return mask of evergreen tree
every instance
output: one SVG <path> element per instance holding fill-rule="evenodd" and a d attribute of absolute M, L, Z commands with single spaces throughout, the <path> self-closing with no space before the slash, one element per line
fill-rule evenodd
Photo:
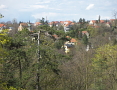
<path fill-rule="evenodd" d="M 82 21 L 84 24 L 86 22 L 84 18 L 83 17 Z"/>
<path fill-rule="evenodd" d="M 83 21 L 81 17 L 79 20 L 79 23 L 82 23 Z"/>
<path fill-rule="evenodd" d="M 88 39 L 86 34 L 84 34 L 82 39 L 84 44 L 87 45 L 88 43 Z"/>
<path fill-rule="evenodd" d="M 98 22 L 100 23 L 100 16 L 99 14 Z"/>

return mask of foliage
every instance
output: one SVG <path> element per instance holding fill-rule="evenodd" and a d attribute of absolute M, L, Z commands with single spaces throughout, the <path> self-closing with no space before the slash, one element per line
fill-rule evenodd
<path fill-rule="evenodd" d="M 26 89 L 18 88 L 18 89 L 11 86 L 9 87 L 7 87 L 6 83 L 1 83 L 0 86 L 0 90 L 24 90 Z"/>
<path fill-rule="evenodd" d="M 87 30 L 90 34 L 90 37 L 95 37 L 97 34 L 97 28 L 90 26 L 89 27 L 88 25 Z"/>
<path fill-rule="evenodd" d="M 3 29 L 1 33 L 0 31 L 0 63 L 3 62 L 3 57 L 4 59 L 7 54 L 8 56 L 8 54 L 5 48 L 7 45 L 8 47 L 10 43 L 10 39 L 12 39 L 8 36 L 7 32 L 8 34 L 8 30 L 6 28 L 4 31 Z M 1 52 L 2 52 L 2 53 L 1 54 Z"/>
<path fill-rule="evenodd" d="M 117 83 L 115 77 L 116 79 L 117 73 L 116 71 L 117 67 L 117 60 L 116 62 L 117 54 L 116 56 L 117 52 L 117 45 L 112 46 L 108 44 L 106 45 L 105 45 L 97 49 L 95 56 L 95 58 L 93 58 L 93 60 L 92 65 L 94 69 L 93 70 L 96 76 L 95 77 L 96 81 L 97 80 L 96 86 L 98 86 L 98 88 L 103 88 L 102 87 L 103 85 L 104 83 L 105 85 L 105 87 L 103 87 L 105 89 L 109 88 L 107 89 L 109 90 L 110 87 L 114 87 L 112 88 L 115 90 L 117 89 L 116 85 L 115 87 L 116 83 Z M 114 83 L 109 83 L 108 81 L 112 82 Z M 100 83 L 102 84 L 97 84 Z M 99 90 L 101 89 L 96 89 Z"/>
<path fill-rule="evenodd" d="M 82 38 L 83 44 L 87 45 L 88 43 L 88 39 L 86 34 L 84 34 Z"/>
<path fill-rule="evenodd" d="M 61 40 L 59 40 L 59 41 L 55 43 L 55 47 L 58 49 L 62 49 L 61 48 L 64 42 Z"/>
<path fill-rule="evenodd" d="M 8 30 L 6 28 L 4 31 L 3 29 L 0 33 L 0 44 L 3 48 L 3 46 L 8 44 L 9 42 L 10 44 L 10 37 L 8 35 Z"/>
<path fill-rule="evenodd" d="M 8 36 L 6 32 L 1 32 L 0 35 L 0 61 L 0 65 L 2 73 L 0 73 L 0 89 L 7 90 L 24 90 L 22 89 L 31 90 L 36 90 L 37 80 L 36 76 L 38 72 L 39 74 L 39 82 L 42 89 L 43 90 L 117 90 L 117 85 L 116 87 L 117 81 L 117 62 L 116 60 L 117 46 L 115 42 L 113 46 L 112 43 L 107 40 L 108 36 L 101 36 L 102 32 L 106 32 L 111 29 L 101 27 L 101 29 L 96 29 L 95 27 L 89 26 L 87 28 L 87 24 L 85 20 L 85 19 L 80 20 L 78 24 L 76 23 L 70 28 L 70 32 L 66 33 L 65 33 L 61 30 L 56 30 L 56 28 L 54 27 L 49 27 L 45 22 L 44 18 L 42 18 L 42 21 L 43 25 L 38 27 L 38 29 L 34 31 L 37 32 L 41 30 L 39 37 L 40 41 L 39 45 L 38 46 L 37 36 L 35 37 L 36 39 L 32 41 L 32 37 L 33 31 L 31 34 L 26 28 L 14 35 L 10 37 L 11 36 Z M 77 38 L 82 40 L 84 44 L 88 45 L 89 40 L 94 47 L 98 46 L 99 48 L 98 49 L 94 48 L 90 49 L 87 53 L 84 48 L 86 46 L 82 44 L 79 45 L 79 44 L 74 47 L 73 54 L 67 54 L 63 53 L 63 50 L 57 50 L 60 49 L 64 44 L 64 42 L 68 41 L 72 38 L 66 38 L 66 36 L 69 36 L 73 38 Z M 55 41 L 51 38 L 45 35 L 44 32 L 46 31 L 50 33 L 49 34 L 53 35 L 54 34 L 58 35 L 61 38 Z M 90 34 L 92 38 L 88 39 L 86 35 L 81 35 L 81 38 L 80 35 L 82 31 L 88 31 Z M 112 44 L 106 44 L 107 42 Z M 39 63 L 37 62 L 39 59 Z M 99 31 L 104 30 L 101 32 Z"/>

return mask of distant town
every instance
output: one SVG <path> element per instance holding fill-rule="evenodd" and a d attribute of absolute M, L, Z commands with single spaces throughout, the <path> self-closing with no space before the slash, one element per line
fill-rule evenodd
<path fill-rule="evenodd" d="M 27 22 L 17 22 L 16 18 L 11 21 L 4 22 L 0 22 L 0 90 L 117 90 L 117 20 L 116 18 L 108 20 L 102 20 L 100 15 L 97 20 L 91 20 L 87 21 L 83 18 L 80 18 L 78 22 L 69 20 L 63 21 L 54 21 L 50 22 L 44 18 L 38 20 L 34 23 L 30 22 L 30 20 Z M 0 18 L 4 18 L 2 15 Z"/>

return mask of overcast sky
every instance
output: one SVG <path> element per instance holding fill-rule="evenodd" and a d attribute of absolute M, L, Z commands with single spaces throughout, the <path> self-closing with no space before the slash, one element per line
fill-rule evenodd
<path fill-rule="evenodd" d="M 18 21 L 23 21 L 28 22 L 30 20 L 31 22 L 35 22 L 37 19 L 41 19 L 42 17 L 46 18 L 47 16 L 47 20 L 52 21 L 66 21 L 64 20 L 78 21 L 80 17 L 81 18 L 85 18 L 87 20 L 97 20 L 100 14 L 102 20 L 103 19 L 107 19 L 114 18 L 112 14 L 115 11 L 117 11 L 117 0 L 0 0 L 0 12 L 3 16 L 4 14 L 4 18 L 0 19 L 0 23 L 2 21 L 11 21 L 15 18 Z"/>

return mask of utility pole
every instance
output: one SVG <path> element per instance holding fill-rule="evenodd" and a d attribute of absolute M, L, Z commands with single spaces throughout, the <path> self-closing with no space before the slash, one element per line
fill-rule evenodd
<path fill-rule="evenodd" d="M 36 81 L 36 90 L 41 90 L 40 81 L 40 73 L 39 71 L 40 67 L 39 69 L 40 56 L 39 43 L 40 45 L 40 31 L 36 34 L 38 34 L 38 53 L 37 51 L 38 57 L 37 64 L 37 68 Z"/>
<path fill-rule="evenodd" d="M 46 32 L 44 30 L 40 30 L 38 31 L 40 32 L 31 34 L 31 36 L 38 37 L 37 42 L 38 40 L 38 44 L 37 47 L 38 45 L 37 50 L 38 48 L 37 53 L 38 59 L 37 60 L 37 64 L 36 77 L 36 90 L 41 90 L 40 81 L 40 66 L 39 65 L 41 56 L 40 53 L 40 48 L 39 50 L 40 42 L 40 33 Z"/>

